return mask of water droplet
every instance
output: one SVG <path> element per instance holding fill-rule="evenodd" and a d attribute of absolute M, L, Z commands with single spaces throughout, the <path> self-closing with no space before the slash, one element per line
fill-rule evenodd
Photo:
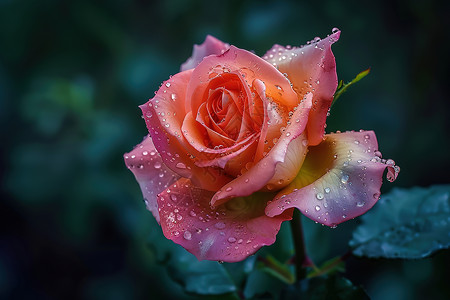
<path fill-rule="evenodd" d="M 320 206 L 316 205 L 315 208 L 316 211 L 319 211 L 321 209 Z"/>
<path fill-rule="evenodd" d="M 180 162 L 176 164 L 176 167 L 180 169 L 185 169 L 186 167 L 187 166 L 183 163 Z"/>
<path fill-rule="evenodd" d="M 228 192 L 232 190 L 234 188 L 231 187 L 229 187 L 224 190 L 227 192 Z"/>
<path fill-rule="evenodd" d="M 356 140 L 353 142 L 357 145 L 359 145 L 361 143 L 357 140 Z"/>
<path fill-rule="evenodd" d="M 168 81 L 165 85 L 168 89 L 171 85 Z"/>
<path fill-rule="evenodd" d="M 176 202 L 177 200 L 177 196 L 173 194 L 171 194 L 170 197 L 172 201 Z"/>
<path fill-rule="evenodd" d="M 347 175 L 343 175 L 341 179 L 341 182 L 344 184 L 348 182 L 349 176 Z"/>
<path fill-rule="evenodd" d="M 343 219 L 347 218 L 347 215 L 343 214 L 342 217 Z"/>
<path fill-rule="evenodd" d="M 183 235 L 183 237 L 187 240 L 191 240 L 192 236 L 191 232 L 189 231 L 185 231 Z"/>
<path fill-rule="evenodd" d="M 178 236 L 179 234 L 179 232 L 178 231 L 174 231 L 173 234 L 174 236 Z"/>
<path fill-rule="evenodd" d="M 176 96 L 175 94 L 171 94 L 171 98 L 174 102 L 175 101 L 177 97 Z"/>
<path fill-rule="evenodd" d="M 145 156 L 149 154 L 148 153 L 147 151 L 143 151 L 143 153 L 141 153 Z"/>
<path fill-rule="evenodd" d="M 325 193 L 328 193 L 326 194 L 330 193 L 330 189 L 331 188 L 327 187 L 324 189 Z"/>
<path fill-rule="evenodd" d="M 335 27 L 332 29 L 332 33 L 336 33 L 340 30 L 339 29 Z"/>
<path fill-rule="evenodd" d="M 191 212 L 190 210 L 190 215 L 193 217 L 197 216 L 196 215 L 196 213 L 192 210 Z"/>
<path fill-rule="evenodd" d="M 308 144 L 308 141 L 306 139 L 302 141 L 302 145 L 305 146 L 309 145 Z"/>
<path fill-rule="evenodd" d="M 157 169 L 161 168 L 161 166 L 162 166 L 160 162 L 158 162 L 158 161 L 154 163 L 154 168 Z"/>
<path fill-rule="evenodd" d="M 323 193 L 318 193 L 317 192 L 316 197 L 318 200 L 322 200 L 324 197 Z"/>
<path fill-rule="evenodd" d="M 287 132 L 286 135 L 288 137 L 292 134 L 289 132 Z"/>
<path fill-rule="evenodd" d="M 229 237 L 228 240 L 228 242 L 232 243 L 236 242 L 236 238 L 232 237 Z"/>
<path fill-rule="evenodd" d="M 366 203 L 362 201 L 358 201 L 360 202 L 357 202 L 356 206 L 359 207 L 363 207 L 365 204 Z"/>
<path fill-rule="evenodd" d="M 226 227 L 225 223 L 221 222 L 217 222 L 214 226 L 215 228 L 220 229 L 224 229 Z"/>

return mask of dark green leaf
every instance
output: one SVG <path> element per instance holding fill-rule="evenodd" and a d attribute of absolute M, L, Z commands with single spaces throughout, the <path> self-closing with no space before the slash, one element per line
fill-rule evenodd
<path fill-rule="evenodd" d="M 352 300 L 369 299 L 369 298 L 362 288 L 354 285 L 348 279 L 334 275 L 330 276 L 317 277 L 310 279 L 305 279 L 294 285 L 288 286 L 281 295 L 282 300 L 306 299 L 311 300 L 345 300 Z"/>
<path fill-rule="evenodd" d="M 386 195 L 367 213 L 361 218 L 362 224 L 353 232 L 353 238 L 350 242 L 354 254 L 359 256 L 416 259 L 425 257 L 440 249 L 450 247 L 450 205 L 449 201 L 450 185 L 437 185 L 427 188 L 395 189 L 390 193 Z"/>
<path fill-rule="evenodd" d="M 340 96 L 352 85 L 356 83 L 362 79 L 370 73 L 370 68 L 367 69 L 359 73 L 351 82 L 347 83 L 344 84 L 342 80 L 339 83 L 336 91 L 334 95 L 334 98 L 332 104 L 333 105 Z"/>

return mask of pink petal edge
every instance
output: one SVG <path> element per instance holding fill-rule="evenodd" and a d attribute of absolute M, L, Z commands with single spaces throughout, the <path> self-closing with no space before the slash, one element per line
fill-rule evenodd
<path fill-rule="evenodd" d="M 192 55 L 186 62 L 181 65 L 180 71 L 184 71 L 195 68 L 203 59 L 205 57 L 211 55 L 218 55 L 222 53 L 227 50 L 230 46 L 229 44 L 225 43 L 210 35 L 207 35 L 204 42 L 200 45 L 193 45 L 193 51 Z"/>
<path fill-rule="evenodd" d="M 165 190 L 169 186 L 178 180 L 180 177 L 165 166 L 159 154 L 156 150 L 150 137 L 146 136 L 143 141 L 128 153 L 124 154 L 124 158 L 127 168 L 131 170 L 139 184 L 142 192 L 147 209 L 151 212 L 159 224 L 160 221 L 157 202 L 157 194 Z"/>
<path fill-rule="evenodd" d="M 331 50 L 331 45 L 339 39 L 340 31 L 336 31 L 324 39 L 315 38 L 310 44 L 300 47 L 286 48 L 279 45 L 275 45 L 262 57 L 266 60 L 278 68 L 281 73 L 285 74 L 292 84 L 294 89 L 300 97 L 309 92 L 313 92 L 314 96 L 312 109 L 311 109 L 307 128 L 309 145 L 317 145 L 322 141 L 326 121 L 327 113 L 331 105 L 338 82 L 337 79 L 335 58 Z"/>

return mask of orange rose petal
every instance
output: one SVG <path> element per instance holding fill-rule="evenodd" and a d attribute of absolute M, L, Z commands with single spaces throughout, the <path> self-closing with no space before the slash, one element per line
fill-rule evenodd
<path fill-rule="evenodd" d="M 289 146 L 295 139 L 300 138 L 305 129 L 311 105 L 312 94 L 308 93 L 304 99 L 294 112 L 291 123 L 284 134 L 281 135 L 278 141 L 268 154 L 253 166 L 246 173 L 227 184 L 215 194 L 211 201 L 211 205 L 216 206 L 224 203 L 232 197 L 247 196 L 265 187 L 276 173 L 277 165 L 284 162 L 291 163 L 285 160 Z M 302 143 L 300 150 L 293 153 L 303 156 L 304 150 L 301 148 L 307 148 Z"/>
<path fill-rule="evenodd" d="M 210 77 L 215 74 L 234 72 L 240 72 L 244 77 L 246 83 L 249 87 L 255 78 L 263 81 L 266 85 L 266 95 L 275 101 L 279 101 L 279 104 L 292 108 L 298 105 L 299 100 L 296 94 L 292 89 L 290 84 L 286 77 L 266 61 L 248 51 L 232 46 L 222 54 L 217 56 L 208 56 L 196 67 L 192 76 L 197 80 L 191 81 L 187 89 L 187 99 L 186 106 L 195 113 L 203 100 L 207 91 L 208 84 Z M 256 73 L 251 70 L 257 70 Z"/>
<path fill-rule="evenodd" d="M 178 174 L 183 177 L 189 178 L 200 187 L 213 191 L 217 190 L 231 179 L 222 172 L 214 168 L 201 168 L 195 165 L 193 158 L 200 153 L 188 143 L 183 134 L 181 128 L 185 114 L 184 107 L 186 86 L 192 75 L 192 70 L 188 70 L 177 74 L 163 84 L 154 97 L 147 103 L 141 106 L 146 124 L 155 146 L 162 158 L 165 165 Z"/>

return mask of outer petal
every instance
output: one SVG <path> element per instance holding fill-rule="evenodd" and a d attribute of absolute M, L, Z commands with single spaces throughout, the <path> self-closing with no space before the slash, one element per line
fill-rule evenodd
<path fill-rule="evenodd" d="M 220 171 L 214 168 L 201 168 L 196 166 L 192 157 L 200 155 L 188 142 L 182 133 L 182 125 L 186 115 L 184 108 L 186 89 L 187 84 L 191 78 L 192 70 L 188 70 L 177 74 L 163 84 L 155 96 L 147 103 L 141 106 L 146 123 L 154 144 L 161 156 L 165 165 L 182 177 L 191 178 L 197 186 L 204 188 L 208 190 L 216 191 L 231 179 Z"/>
<path fill-rule="evenodd" d="M 158 203 L 161 220 L 161 226 L 165 236 L 180 245 L 193 254 L 200 260 L 214 260 L 230 262 L 240 261 L 253 254 L 262 246 L 274 243 L 282 221 L 291 220 L 292 210 L 288 211 L 273 218 L 267 217 L 264 213 L 264 209 L 268 200 L 272 199 L 274 193 L 265 193 L 255 194 L 250 197 L 233 199 L 223 206 L 215 210 L 211 209 L 209 203 L 213 193 L 197 188 L 187 179 L 181 179 L 158 196 Z"/>
<path fill-rule="evenodd" d="M 339 133 L 326 135 L 325 140 L 319 145 L 311 148 L 296 179 L 276 196 L 275 200 L 267 206 L 266 211 L 267 216 L 275 216 L 291 208 L 295 207 L 299 209 L 309 218 L 325 225 L 332 226 L 363 214 L 371 208 L 379 199 L 383 173 L 388 167 L 388 174 L 392 175 L 391 182 L 399 171 L 392 160 L 385 161 L 380 159 L 376 137 L 372 131 L 361 132 L 353 132 Z"/>
<path fill-rule="evenodd" d="M 181 65 L 180 71 L 183 71 L 194 68 L 202 61 L 204 57 L 215 54 L 215 55 L 219 55 L 225 51 L 230 47 L 229 44 L 224 43 L 211 35 L 207 35 L 205 41 L 200 45 L 194 45 L 193 49 L 193 53 L 191 57 L 187 61 Z"/>
<path fill-rule="evenodd" d="M 317 145 L 322 141 L 327 114 L 332 102 L 335 91 L 337 87 L 337 79 L 335 59 L 330 46 L 339 39 L 340 30 L 322 40 L 317 38 L 311 44 L 298 48 L 287 49 L 279 45 L 274 45 L 272 49 L 268 51 L 263 58 L 277 67 L 280 72 L 285 74 L 291 82 L 295 91 L 301 98 L 307 92 L 313 92 L 314 96 L 313 101 L 313 106 L 310 113 L 307 129 L 310 145 Z"/>
<path fill-rule="evenodd" d="M 280 182 L 278 181 L 286 176 L 286 168 L 281 173 L 277 173 L 279 167 L 278 166 L 284 163 L 291 164 L 292 162 L 285 159 L 292 154 L 303 157 L 307 147 L 307 145 L 297 141 L 303 141 L 304 137 L 303 132 L 305 128 L 309 111 L 311 107 L 311 102 L 312 94 L 308 93 L 303 101 L 297 108 L 292 116 L 290 125 L 286 128 L 285 132 L 280 137 L 278 141 L 266 156 L 249 169 L 249 171 L 227 184 L 216 193 L 211 201 L 211 205 L 219 205 L 231 198 L 250 195 L 266 186 L 276 174 L 284 175 L 274 184 L 278 184 L 281 186 L 267 186 L 268 190 L 275 190 L 287 185 L 288 182 Z M 295 165 L 288 169 L 295 171 L 291 178 L 293 179 L 300 166 Z M 297 145 L 296 149 L 289 148 L 292 145 Z"/>
<path fill-rule="evenodd" d="M 157 199 L 157 195 L 179 179 L 178 175 L 165 166 L 159 154 L 156 150 L 154 146 L 151 138 L 148 136 L 130 152 L 124 155 L 124 159 L 127 166 L 133 173 L 140 186 L 147 209 L 152 212 L 153 215 L 159 223 L 160 219 L 158 211 Z"/>

